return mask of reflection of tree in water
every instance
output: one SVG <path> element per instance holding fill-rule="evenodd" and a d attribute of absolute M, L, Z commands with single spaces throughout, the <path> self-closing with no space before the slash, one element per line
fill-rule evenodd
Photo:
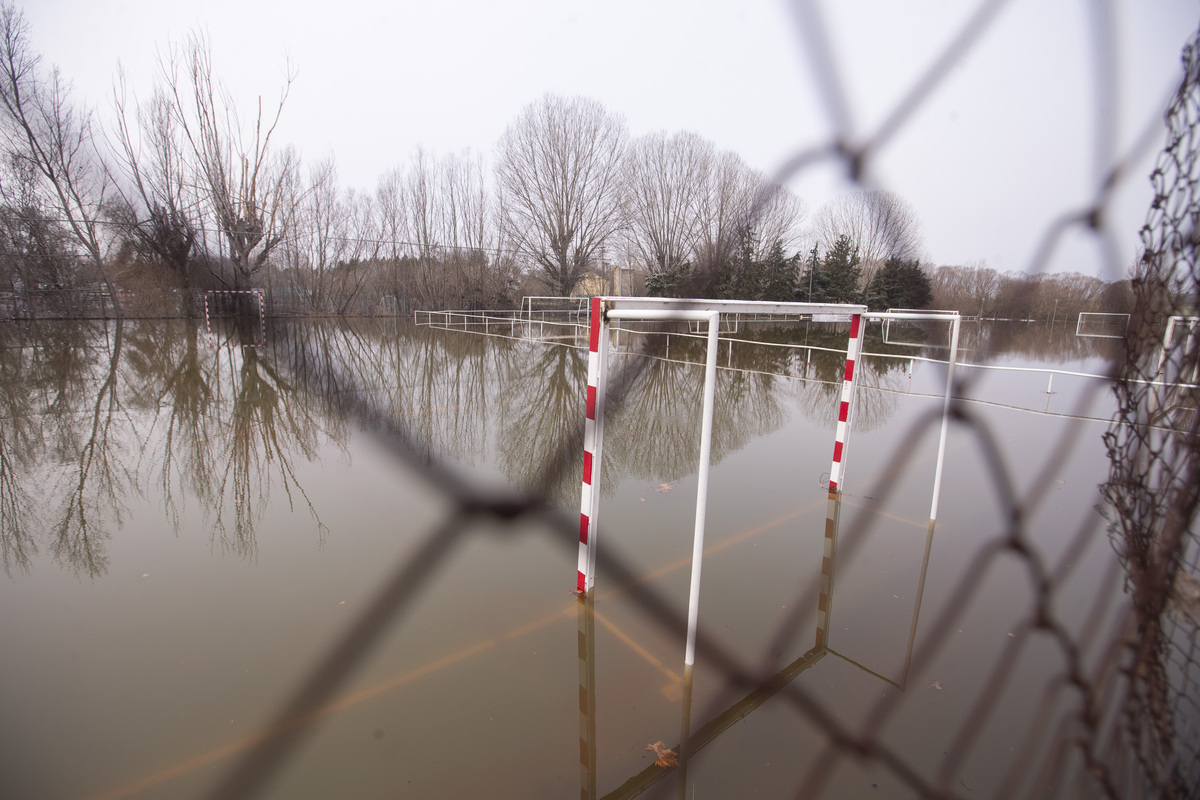
<path fill-rule="evenodd" d="M 325 529 L 295 473 L 293 462 L 296 452 L 311 462 L 317 457 L 320 429 L 315 416 L 293 406 L 294 393 L 270 363 L 260 358 L 257 348 L 222 350 L 217 362 L 218 380 L 222 361 L 229 367 L 227 385 L 232 393 L 227 405 L 219 401 L 216 408 L 220 416 L 216 423 L 222 444 L 215 456 L 224 467 L 217 479 L 214 531 L 223 548 L 243 556 L 253 556 L 257 547 L 254 528 L 268 506 L 273 482 L 277 477 L 290 506 L 294 508 L 294 489 L 303 499 L 323 535 Z M 226 498 L 231 498 L 234 505 L 232 527 L 226 521 Z"/>
<path fill-rule="evenodd" d="M 161 429 L 162 450 L 143 454 L 146 463 L 157 470 L 163 506 L 175 530 L 179 531 L 185 506 L 183 500 L 188 492 L 197 497 L 203 507 L 210 507 L 215 495 L 215 462 L 210 441 L 214 392 L 210 385 L 211 367 L 202 356 L 212 352 L 200 346 L 201 331 L 195 319 L 157 323 L 143 323 L 132 332 L 127 360 L 139 380 L 130 401 L 154 416 L 156 429 Z"/>
<path fill-rule="evenodd" d="M 118 319 L 110 336 L 106 325 L 104 340 L 108 347 L 107 363 L 97 362 L 99 385 L 95 388 L 94 401 L 82 419 L 81 442 L 74 458 L 72 471 L 63 476 L 61 484 L 65 489 L 56 517 L 59 521 L 53 527 L 52 551 L 56 559 L 89 576 L 98 576 L 106 570 L 108 561 L 104 546 L 111 534 L 103 525 L 108 521 L 122 522 L 124 494 L 136 486 L 130 467 L 131 452 L 120 452 L 121 436 L 113 427 L 114 416 L 121 411 L 119 392 L 124 323 Z M 127 414 L 121 414 L 122 420 L 132 423 Z"/>
<path fill-rule="evenodd" d="M 105 542 L 110 537 L 105 524 L 121 520 L 123 496 L 134 484 L 130 471 L 113 456 L 122 438 L 112 425 L 120 407 L 118 395 L 124 326 L 53 322 L 4 325 L 0 398 L 4 405 L 0 426 L 0 552 L 6 569 L 27 569 L 41 533 L 41 510 L 48 508 L 38 489 L 59 499 L 53 513 L 49 544 L 54 558 L 88 576 L 102 573 L 106 565 Z"/>
<path fill-rule="evenodd" d="M 400 418 L 415 429 L 421 452 L 426 458 L 447 457 L 466 464 L 476 464 L 486 449 L 489 403 L 493 405 L 506 401 L 498 387 L 500 377 L 508 372 L 512 348 L 512 341 L 478 336 L 439 336 L 433 331 L 425 330 L 407 340 L 416 346 L 408 353 L 410 371 L 406 405 L 395 409 L 401 414 Z M 393 395 L 393 400 L 401 400 L 401 396 Z"/>
<path fill-rule="evenodd" d="M 608 406 L 599 490 L 610 495 L 619 479 L 628 476 L 655 481 L 670 481 L 695 472 L 698 466 L 703 385 L 703 366 L 675 363 L 655 356 L 614 355 L 608 369 L 610 382 L 623 370 L 635 377 L 621 401 Z M 529 483 L 565 438 L 578 436 L 584 415 L 587 360 L 585 351 L 561 347 L 548 347 L 501 391 L 515 402 L 505 411 L 500 460 L 508 479 L 519 485 L 543 490 L 566 504 L 579 498 L 579 473 L 575 468 L 553 477 L 554 486 L 529 487 Z M 773 375 L 747 371 L 718 369 L 713 425 L 712 460 L 714 464 L 757 437 L 782 427 L 788 415 L 781 401 L 785 381 Z M 672 341 L 672 358 L 691 358 L 695 344 Z"/>
<path fill-rule="evenodd" d="M 227 551 L 251 557 L 257 549 L 254 527 L 269 505 L 272 488 L 278 480 L 291 508 L 298 493 L 316 520 L 318 533 L 325 531 L 295 474 L 294 464 L 296 453 L 311 461 L 316 457 L 319 434 L 323 432 L 316 416 L 293 409 L 294 394 L 254 348 L 211 348 L 203 341 L 207 335 L 194 320 L 142 322 L 131 335 L 126 360 L 138 380 L 130 393 L 130 403 L 144 409 L 154 424 L 141 443 L 140 471 L 154 476 L 164 510 L 177 533 L 186 521 L 187 497 L 195 498 L 207 524 L 211 520 L 213 537 Z"/>
<path fill-rule="evenodd" d="M 501 434 L 499 438 L 497 460 L 508 480 L 525 490 L 540 492 L 565 500 L 573 495 L 577 498 L 580 484 L 580 469 L 561 470 L 558 475 L 547 475 L 543 469 L 548 459 L 560 450 L 562 443 L 579 438 L 585 413 L 585 396 L 587 372 L 587 352 L 570 347 L 541 345 L 532 347 L 520 362 L 522 366 L 506 373 L 498 391 L 506 401 L 501 412 Z M 551 480 L 553 485 L 533 485 L 537 479 Z M 601 480 L 608 484 L 602 468 Z"/>
<path fill-rule="evenodd" d="M 305 495 L 295 476 L 295 457 L 316 458 L 321 432 L 319 418 L 296 406 L 291 389 L 255 351 L 212 350 L 201 344 L 203 334 L 194 321 L 146 322 L 110 324 L 64 323 L 17 324 L 0 329 L 0 556 L 6 569 L 26 569 L 45 535 L 51 556 L 83 575 L 98 576 L 107 569 L 106 544 L 113 526 L 123 524 L 128 497 L 145 489 L 147 476 L 160 487 L 164 508 L 178 531 L 184 517 L 185 497 L 196 496 L 223 547 L 243 555 L 255 552 L 254 523 L 260 519 L 275 481 L 280 481 L 289 502 Z M 52 515 L 48 528 L 44 528 L 39 512 Z"/>
<path fill-rule="evenodd" d="M 77 413 L 79 408 L 89 402 L 89 380 L 96 369 L 95 350 L 103 346 L 105 332 L 96 324 L 44 323 L 30 327 L 32 357 L 29 371 L 32 412 L 42 414 L 43 434 L 49 456 L 63 463 L 73 460 L 81 444 Z"/>
<path fill-rule="evenodd" d="M 499 383 L 512 369 L 514 355 L 523 344 L 503 339 L 456 335 L 409 325 L 384 329 L 372 320 L 307 323 L 289 327 L 288 371 L 308 398 L 332 419 L 341 418 L 338 400 L 341 392 L 367 392 L 380 412 L 401 423 L 409 445 L 427 460 L 447 458 L 470 464 L 478 461 L 486 449 L 489 418 L 486 409 L 508 401 L 499 392 Z"/>
<path fill-rule="evenodd" d="M 587 353 L 577 349 L 404 326 L 383 330 L 374 321 L 281 323 L 271 329 L 272 355 L 286 365 L 282 374 L 256 349 L 210 349 L 195 320 L 110 327 L 61 325 L 20 334 L 3 353 L 5 418 L 0 421 L 0 499 L 4 564 L 21 568 L 37 550 L 37 483 L 27 476 L 47 465 L 46 450 L 71 466 L 70 477 L 60 479 L 58 497 L 65 498 L 53 529 L 51 553 L 82 572 L 95 575 L 104 570 L 105 527 L 122 521 L 126 494 L 153 485 L 176 531 L 186 522 L 188 498 L 195 498 L 221 547 L 245 557 L 256 552 L 254 526 L 260 523 L 273 491 L 282 489 L 290 505 L 301 501 L 324 530 L 295 472 L 295 458 L 316 459 L 325 440 L 344 447 L 350 433 L 336 401 L 342 391 L 368 391 L 385 414 L 402 422 L 415 448 L 427 456 L 479 464 L 496 438 L 496 465 L 512 483 L 572 502 L 578 497 L 578 468 L 561 471 L 552 487 L 529 486 L 564 441 L 575 442 L 583 417 Z M 696 471 L 703 368 L 650 358 L 614 355 L 609 378 L 628 367 L 636 377 L 623 403 L 610 405 L 602 491 L 608 493 L 623 475 L 666 482 Z M 804 352 L 738 343 L 721 361 L 714 419 L 713 463 L 784 424 L 792 397 L 820 424 L 833 424 L 843 368 L 840 353 L 816 353 L 807 363 Z M 672 340 L 671 359 L 702 360 L 704 340 Z M 875 414 L 869 399 L 860 402 L 860 425 L 880 424 L 890 409 Z M 844 335 L 830 330 L 828 346 L 844 348 Z M 827 383 L 781 378 L 772 373 L 807 375 Z M 869 383 L 870 367 L 864 364 L 863 381 Z"/>
<path fill-rule="evenodd" d="M 797 399 L 801 414 L 812 423 L 832 429 L 836 423 L 845 372 L 845 350 L 847 346 L 848 326 L 827 324 L 805 325 L 786 324 L 760 328 L 752 332 L 753 339 L 734 340 L 730 359 L 725 356 L 728 343 L 722 343 L 722 354 L 717 363 L 750 373 L 747 377 L 773 378 L 777 383 L 769 384 L 775 395 L 782 396 L 789 394 Z M 855 429 L 865 432 L 880 427 L 894 415 L 899 403 L 896 392 L 904 390 L 906 361 L 898 359 L 861 357 L 855 362 L 859 389 L 856 399 Z M 871 345 L 872 351 L 909 355 L 913 349 L 892 347 L 874 341 Z M 695 361 L 704 357 L 703 343 L 693 339 L 688 348 L 687 360 Z M 774 378 L 775 374 L 795 376 L 797 380 Z M 760 372 L 772 375 L 753 375 Z M 780 344 L 794 347 L 772 346 Z"/>
<path fill-rule="evenodd" d="M 36 471 L 44 440 L 41 425 L 44 416 L 35 412 L 33 400 L 38 394 L 32 390 L 37 381 L 32 375 L 37 369 L 36 339 L 29 335 L 30 328 L 22 324 L 0 326 L 0 412 L 0 559 L 7 575 L 14 567 L 20 570 L 28 569 L 30 557 L 38 551 L 33 532 L 37 527 L 38 506 L 32 493 L 25 488 L 23 477 Z"/>
<path fill-rule="evenodd" d="M 1032 323 L 999 321 L 963 322 L 960 328 L 960 359 L 977 363 L 993 356 L 1021 356 L 1025 360 L 1034 360 L 1046 363 L 1063 363 L 1088 359 L 1100 359 L 1112 362 L 1124 358 L 1125 340 L 1076 335 L 1074 319 L 1067 322 L 1060 321 L 1052 327 L 1041 322 Z M 946 359 L 946 350 L 944 344 L 947 340 L 944 334 L 934 339 L 944 345 L 922 354 L 932 358 Z"/>

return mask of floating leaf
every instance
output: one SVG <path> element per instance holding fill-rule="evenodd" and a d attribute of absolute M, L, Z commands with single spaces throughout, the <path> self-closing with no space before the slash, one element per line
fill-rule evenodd
<path fill-rule="evenodd" d="M 674 488 L 676 484 L 672 483 L 663 483 L 658 486 L 653 488 L 653 491 L 661 493 L 665 493 L 670 491 Z"/>
<path fill-rule="evenodd" d="M 647 746 L 646 749 L 652 751 L 657 757 L 654 763 L 658 766 L 665 768 L 678 766 L 677 755 L 674 751 L 667 748 L 661 740 Z"/>

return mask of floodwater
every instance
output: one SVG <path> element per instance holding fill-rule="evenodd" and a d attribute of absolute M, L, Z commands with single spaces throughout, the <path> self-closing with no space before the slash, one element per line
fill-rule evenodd
<path fill-rule="evenodd" d="M 1103 530 L 1096 487 L 1108 474 L 1102 435 L 1113 403 L 1102 381 L 1074 376 L 964 369 L 967 423 L 951 426 L 936 527 L 929 524 L 946 367 L 920 358 L 939 351 L 885 344 L 869 332 L 865 355 L 840 504 L 826 493 L 843 365 L 837 352 L 721 343 L 700 608 L 701 652 L 689 682 L 683 659 L 695 500 L 702 373 L 697 339 L 624 335 L 609 374 L 629 379 L 605 426 L 598 545 L 603 560 L 592 599 L 576 598 L 574 587 L 586 352 L 568 345 L 365 321 L 268 324 L 263 347 L 212 347 L 202 321 L 0 325 L 0 633 L 0 794 L 7 798 L 177 798 L 223 796 L 248 785 L 262 798 L 415 797 L 794 796 L 820 761 L 827 797 L 907 797 L 913 787 L 878 759 L 831 758 L 829 730 L 882 749 L 934 784 L 992 795 L 1012 769 L 1063 656 L 1027 625 L 1037 586 L 1027 560 L 996 554 L 961 598 L 953 593 L 985 547 L 1008 530 L 1007 496 L 1021 500 L 1032 550 L 1054 566 L 1079 529 Z M 996 364 L 1102 374 L 1116 353 L 1111 343 L 1031 326 L 1004 344 Z M 1053 602 L 1065 625 L 1080 627 L 1098 598 L 1122 596 L 1104 533 L 1076 552 Z M 462 487 L 496 497 L 510 488 L 547 497 L 553 513 L 501 518 L 463 513 L 452 495 Z M 845 349 L 844 325 L 759 331 L 761 339 Z M 685 727 L 706 733 L 682 768 L 656 767 L 650 744 L 677 749 Z M 997 663 L 1020 647 L 997 702 L 975 712 Z M 962 362 L 976 362 L 996 331 L 964 328 Z M 755 694 L 747 675 L 784 689 Z M 938 776 L 954 746 L 963 756 Z"/>

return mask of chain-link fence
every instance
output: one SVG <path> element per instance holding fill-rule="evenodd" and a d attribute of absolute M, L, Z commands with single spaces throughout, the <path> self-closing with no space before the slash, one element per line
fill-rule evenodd
<path fill-rule="evenodd" d="M 997 508 L 994 531 L 960 565 L 939 606 L 910 642 L 903 673 L 917 675 L 949 648 L 964 611 L 990 581 L 1020 576 L 1009 588 L 1022 612 L 1010 647 L 997 651 L 957 722 L 931 733 L 932 769 L 881 733 L 901 713 L 902 690 L 862 698 L 862 714 L 841 716 L 798 676 L 830 652 L 827 625 L 834 558 L 845 564 L 864 548 L 877 517 L 843 514 L 845 497 L 828 496 L 823 573 L 813 584 L 801 587 L 770 638 L 769 653 L 803 650 L 791 663 L 755 659 L 727 645 L 701 616 L 697 648 L 704 669 L 716 672 L 734 701 L 708 700 L 685 714 L 680 741 L 609 794 L 614 797 L 639 797 L 674 776 L 679 796 L 688 796 L 683 773 L 691 758 L 733 725 L 769 703 L 784 706 L 817 732 L 820 751 L 806 758 L 793 796 L 832 797 L 834 774 L 849 761 L 887 775 L 911 797 L 971 797 L 977 790 L 957 777 L 1022 676 L 1022 658 L 1037 647 L 1055 670 L 1045 678 L 1036 713 L 1013 732 L 990 797 L 1194 798 L 1200 790 L 1200 558 L 1194 529 L 1200 486 L 1196 409 L 1200 338 L 1195 335 L 1200 279 L 1196 255 L 1200 128 L 1200 42 L 1194 37 L 1184 51 L 1184 77 L 1168 114 L 1169 141 L 1153 176 L 1155 197 L 1143 235 L 1144 254 L 1134 286 L 1136 306 L 1126 334 L 1127 354 L 1116 378 L 1117 414 L 1106 434 L 1110 475 L 1095 498 L 1109 526 L 1097 525 L 1093 508 L 1084 509 L 1053 553 L 1041 546 L 1029 522 L 1046 503 L 1053 480 L 1088 435 L 1086 407 L 1107 385 L 1096 384 L 1062 420 L 1043 462 L 1016 466 L 1001 452 L 1000 433 L 967 397 L 982 371 L 959 371 L 950 412 L 958 436 L 984 465 L 990 482 L 984 501 Z M 504 537 L 519 529 L 541 531 L 543 546 L 575 552 L 579 520 L 561 511 L 564 496 L 578 490 L 584 438 L 584 400 L 580 396 L 578 421 L 537 451 L 537 468 L 523 489 L 504 491 L 453 468 L 383 405 L 348 364 L 280 326 L 252 358 L 273 361 L 273 378 L 299 373 L 325 413 L 368 431 L 413 481 L 419 481 L 449 509 L 388 572 L 383 584 L 232 763 L 210 797 L 257 797 L 291 760 L 396 618 L 429 592 L 442 566 L 476 536 Z M 985 32 L 1004 2 L 984 1 L 900 107 L 862 145 L 850 145 L 821 23 L 810 3 L 796 3 L 835 131 L 828 144 L 796 155 L 775 177 L 784 181 L 823 159 L 841 161 L 855 177 L 910 121 L 929 93 Z M 582 797 L 596 797 L 594 663 L 582 657 L 594 645 L 595 597 L 587 592 L 577 599 L 579 618 Z M 687 626 L 678 604 L 644 580 L 627 560 L 601 548 L 597 568 L 644 618 L 676 632 Z M 653 358 L 622 357 L 608 379 L 608 413 L 619 414 L 623 403 L 643 403 L 665 357 L 662 339 L 645 337 L 640 352 Z M 862 493 L 878 499 L 897 491 L 918 447 L 943 419 L 940 410 L 921 415 L 882 455 L 881 479 Z M 1088 207 L 1046 225 L 1046 243 L 1077 227 L 1112 249 L 1104 214 L 1115 181 L 1140 179 L 1114 164 Z M 814 405 L 836 401 L 841 364 L 799 365 L 781 349 L 724 381 L 753 380 L 754 369 L 784 374 L 799 367 L 820 389 L 804 399 Z M 1072 583 L 1084 554 L 1110 542 L 1118 554 L 1106 579 L 1081 589 Z M 977 362 L 1027 332 L 1000 326 L 972 346 Z M 306 306 L 303 298 L 267 292 L 268 314 Z M 28 317 L 30 298 L 0 295 L 0 314 Z M 407 300 L 363 293 L 367 305 L 403 312 Z M 803 627 L 812 608 L 819 609 L 816 642 L 801 648 L 813 630 Z M 825 330 L 819 343 L 832 349 L 845 343 Z M 932 522 L 923 540 L 927 562 L 934 535 Z M 49 314 L 50 301 L 40 297 L 34 314 Z M 690 360 L 686 338 L 672 357 Z M 740 442 L 735 419 L 723 434 Z M 1043 247 L 1029 269 L 1045 268 Z M 1161 347 L 1168 321 L 1176 333 Z M 739 366 L 731 346 L 727 367 Z"/>
<path fill-rule="evenodd" d="M 1196 246 L 1200 209 L 1195 201 L 1200 184 L 1197 139 L 1200 110 L 1200 41 L 1193 37 L 1183 52 L 1184 80 L 1167 113 L 1168 142 L 1152 173 L 1155 195 L 1142 236 L 1144 252 L 1133 284 L 1136 302 L 1127 337 L 1128 351 L 1116 388 L 1119 412 L 1106 438 L 1111 465 L 1109 481 L 1102 487 L 1111 520 L 1113 543 L 1125 567 L 1128 590 L 1134 602 L 1129 625 L 1129 648 L 1123 666 L 1121 719 L 1107 747 L 1148 791 L 1170 797 L 1193 796 L 1200 783 L 1200 664 L 1196 664 L 1200 593 L 1195 518 L 1200 495 L 1200 455 L 1196 416 L 1197 342 L 1193 333 L 1200 281 Z"/>
<path fill-rule="evenodd" d="M 1039 712 L 1020 733 L 1018 746 L 992 796 L 1193 797 L 1200 788 L 1200 653 L 1197 649 L 1200 585 L 1195 520 L 1200 491 L 1195 381 L 1200 337 L 1193 336 L 1200 280 L 1196 257 L 1200 58 L 1195 37 L 1184 51 L 1184 79 L 1168 113 L 1169 140 L 1153 176 L 1156 195 L 1143 236 L 1145 251 L 1134 286 L 1138 304 L 1129 325 L 1128 354 L 1115 383 L 1119 410 L 1105 438 L 1112 464 L 1100 495 L 1107 531 L 1083 515 L 1064 550 L 1052 559 L 1039 548 L 1027 523 L 1047 497 L 1049 477 L 1064 464 L 1086 431 L 1069 419 L 1047 461 L 1024 470 L 1037 477 L 1029 488 L 1017 482 L 997 443 L 997 433 L 970 405 L 956 401 L 950 406 L 956 424 L 989 469 L 1001 529 L 964 565 L 945 603 L 910 653 L 906 668 L 917 670 L 945 649 L 964 607 L 993 573 L 1014 560 L 1027 581 L 1026 613 L 1013 638 L 1035 638 L 1055 652 L 1060 669 L 1047 681 Z M 474 484 L 414 447 L 402 422 L 387 417 L 343 367 L 306 352 L 301 342 L 277 342 L 275 354 L 280 364 L 303 362 L 316 372 L 333 411 L 375 432 L 384 446 L 450 502 L 451 512 L 425 535 L 416 553 L 397 566 L 369 609 L 358 617 L 281 709 L 265 737 L 240 759 L 211 797 L 253 796 L 296 751 L 317 711 L 330 701 L 390 621 L 427 588 L 432 577 L 484 518 L 499 524 L 493 530 L 549 520 L 554 544 L 571 549 L 577 540 L 577 521 L 556 512 L 553 494 L 578 476 L 584 421 L 545 452 L 531 492 L 505 494 Z M 787 704 L 819 729 L 826 744 L 794 791 L 798 797 L 820 797 L 840 764 L 849 759 L 874 765 L 920 797 L 963 796 L 974 789 L 953 779 L 1018 676 L 1023 643 L 997 655 L 960 726 L 940 733 L 944 745 L 936 770 L 920 769 L 878 734 L 897 713 L 900 692 L 874 700 L 859 723 L 849 723 L 831 712 L 812 688 L 791 680 L 821 654 L 812 651 L 788 666 L 750 662 L 706 634 L 701 620 L 699 652 L 744 699 L 730 707 L 695 710 L 678 746 L 683 760 L 768 699 Z M 907 124 L 934 84 L 969 50 L 1003 3 L 984 2 L 900 109 L 861 147 L 850 146 L 840 130 L 829 145 L 799 154 L 776 177 L 789 178 L 821 159 L 841 159 L 857 177 L 882 145 Z M 1082 607 L 1064 613 L 1064 589 L 1081 554 L 1107 535 L 1125 571 L 1125 594 L 1114 598 L 1101 586 Z M 626 563 L 600 551 L 598 569 L 628 589 L 642 613 L 678 630 L 685 622 L 672 603 L 640 582 Z M 1115 165 L 1090 206 L 1046 226 L 1047 243 L 1078 227 L 1111 247 L 1103 213 L 1124 165 Z M 608 407 L 618 410 L 649 361 L 626 358 L 610 377 Z M 900 475 L 914 444 L 940 417 L 930 413 L 903 436 L 883 474 Z M 680 765 L 668 758 L 629 780 L 613 796 L 637 796 Z M 810 3 L 796 4 L 808 35 L 804 45 L 819 60 L 830 51 Z M 865 514 L 840 530 L 839 559 L 852 556 L 873 523 Z M 799 616 L 790 616 L 773 635 L 779 643 L 801 637 Z M 842 118 L 837 84 L 829 79 L 823 92 L 835 122 Z M 581 596 L 581 649 L 589 633 L 591 596 Z M 1161 352 L 1162 330 L 1176 316 L 1180 332 Z M 830 496 L 829 525 L 840 525 L 839 497 Z M 955 397 L 966 394 L 973 377 L 960 373 Z M 886 496 L 895 477 L 870 488 L 871 496 Z M 594 700 L 581 696 L 582 715 L 594 712 Z M 583 797 L 597 790 L 585 780 Z M 818 65 L 819 79 L 834 74 Z M 1043 269 L 1042 254 L 1029 269 Z M 820 597 L 821 586 L 804 590 Z"/>

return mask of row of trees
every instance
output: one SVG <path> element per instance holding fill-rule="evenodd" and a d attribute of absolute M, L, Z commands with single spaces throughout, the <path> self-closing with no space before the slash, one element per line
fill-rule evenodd
<path fill-rule="evenodd" d="M 941 266 L 931 271 L 932 306 L 939 309 L 956 310 L 964 314 L 990 318 L 1026 320 L 1044 320 L 1073 318 L 1083 311 L 1100 311 L 1114 313 L 1130 313 L 1133 302 L 1131 282 L 1126 280 L 1109 283 L 1098 278 L 1077 273 L 1054 273 L 1035 275 L 1019 272 L 999 273 L 981 263 L 969 266 Z"/>
<path fill-rule="evenodd" d="M 0 3 L 0 280 L 15 288 L 65 288 L 101 284 L 120 307 L 119 290 L 270 287 L 288 289 L 300 310 L 341 313 L 363 308 L 363 298 L 385 296 L 430 306 L 505 306 L 530 293 L 573 294 L 587 274 L 632 267 L 652 294 L 869 303 L 872 308 L 925 306 L 934 299 L 954 308 L 966 302 L 948 277 L 933 285 L 918 260 L 923 248 L 918 218 L 909 204 L 891 192 L 845 194 L 822 207 L 809 222 L 804 201 L 712 143 L 692 133 L 658 133 L 632 138 L 623 120 L 593 100 L 548 95 L 524 108 L 499 139 L 491 166 L 478 154 L 433 155 L 422 150 L 381 176 L 373 193 L 342 187 L 333 157 L 307 164 L 278 137 L 295 70 L 289 70 L 276 99 L 244 117 L 216 74 L 208 41 L 198 34 L 163 52 L 154 86 L 140 100 L 118 74 L 108 117 L 102 119 L 75 102 L 57 69 L 43 70 L 21 13 L 9 3 Z"/>

